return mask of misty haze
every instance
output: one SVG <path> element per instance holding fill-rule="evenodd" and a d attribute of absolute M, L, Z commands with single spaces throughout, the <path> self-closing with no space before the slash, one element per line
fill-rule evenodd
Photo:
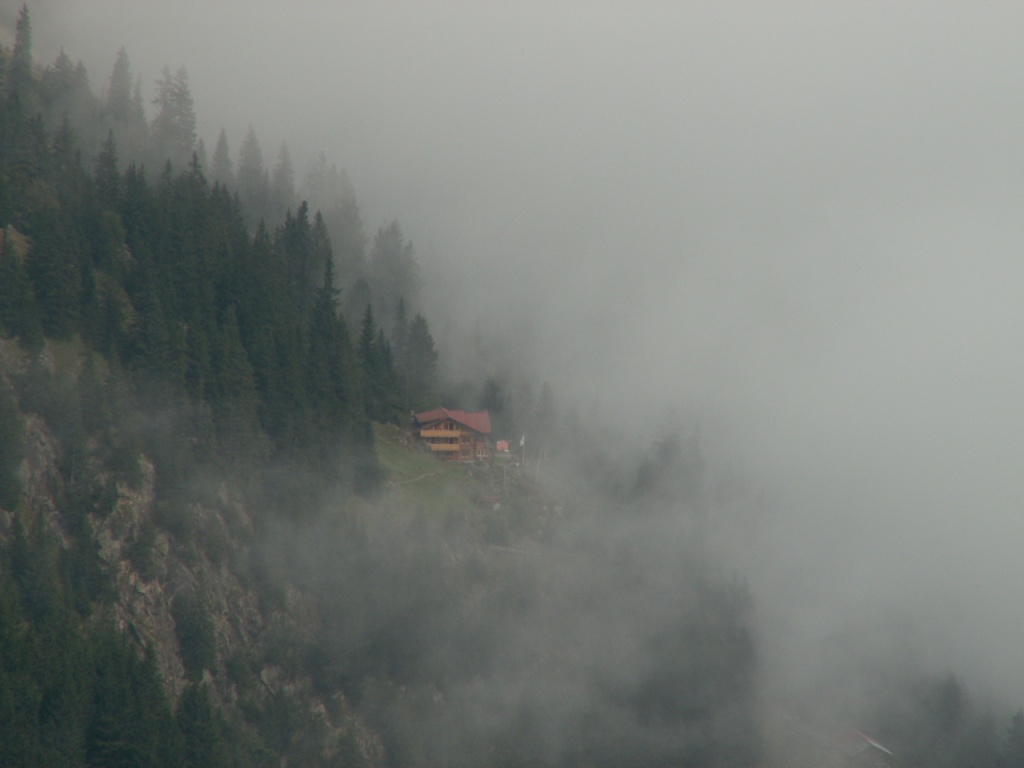
<path fill-rule="evenodd" d="M 0 1 L 0 765 L 714 766 L 1024 767 L 1024 300 L 1024 8 L 1014 4 L 345 3 Z"/>

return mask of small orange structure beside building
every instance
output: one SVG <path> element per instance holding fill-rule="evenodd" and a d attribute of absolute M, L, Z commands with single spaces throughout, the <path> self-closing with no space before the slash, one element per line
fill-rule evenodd
<path fill-rule="evenodd" d="M 488 460 L 491 456 L 491 450 L 487 443 L 487 437 L 491 431 L 488 411 L 472 412 L 442 408 L 437 408 L 429 411 L 414 414 L 413 418 L 415 431 L 434 453 L 447 460 L 458 461 Z"/>

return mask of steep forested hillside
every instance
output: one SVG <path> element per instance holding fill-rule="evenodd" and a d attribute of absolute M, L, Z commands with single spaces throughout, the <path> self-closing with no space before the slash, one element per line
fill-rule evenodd
<path fill-rule="evenodd" d="M 415 253 L 395 221 L 367 237 L 348 177 L 322 157 L 299 186 L 286 145 L 268 172 L 258 138 L 250 128 L 234 161 L 223 131 L 210 158 L 198 136 L 186 70 L 163 71 L 150 117 L 123 49 L 99 98 L 84 68 L 62 54 L 48 66 L 32 60 L 30 14 L 22 10 L 13 46 L 0 54 L 0 766 L 490 766 L 751 765 L 772 761 L 762 748 L 757 705 L 757 657 L 749 592 L 742 578 L 718 570 L 701 541 L 710 503 L 696 435 L 666 431 L 636 450 L 558 405 L 549 385 L 504 379 L 490 368 L 467 381 L 447 379 L 423 306 Z M 408 413 L 440 404 L 487 408 L 503 436 L 530 432 L 530 450 L 546 460 L 443 466 L 406 433 Z M 1019 754 L 1020 722 L 1003 752 L 954 680 L 944 685 L 919 682 L 921 706 L 877 723 L 883 734 L 916 750 L 912 766 L 933 760 L 938 729 L 959 748 L 984 741 L 993 760 Z"/>
<path fill-rule="evenodd" d="M 442 468 L 403 434 L 408 411 L 437 405 L 447 387 L 490 408 L 504 431 L 535 423 L 531 439 L 555 446 L 557 416 L 549 387 L 534 406 L 513 408 L 509 382 L 445 382 L 421 303 L 415 255 L 396 221 L 382 228 L 368 244 L 350 183 L 322 158 L 303 187 L 319 209 L 298 198 L 286 146 L 269 174 L 255 132 L 246 135 L 235 165 L 222 132 L 210 163 L 197 136 L 186 71 L 164 71 L 149 119 L 122 49 L 102 99 L 93 95 L 86 72 L 63 55 L 50 67 L 32 62 L 30 16 L 22 12 L 13 49 L 4 50 L 0 129 L 0 468 L 3 718 L 0 760 L 4 765 L 345 765 L 617 764 L 631 754 L 753 757 L 757 741 L 729 723 L 749 724 L 753 658 L 743 591 L 661 551 L 657 571 L 686 587 L 668 594 L 640 568 L 646 536 L 630 526 L 618 532 L 614 567 L 598 569 L 590 548 L 612 546 L 598 521 L 630 504 L 641 515 L 657 457 L 640 471 L 601 472 L 615 500 L 599 502 L 579 484 L 544 489 L 519 466 Z M 623 588 L 627 582 L 659 599 L 637 612 Z M 605 626 L 617 636 L 616 648 L 595 647 L 590 633 Z M 592 451 L 579 462 L 613 466 Z"/>
<path fill-rule="evenodd" d="M 303 202 L 285 209 L 280 220 L 261 218 L 248 228 L 241 192 L 206 180 L 195 142 L 194 121 L 184 72 L 160 82 L 157 113 L 151 124 L 137 124 L 139 106 L 123 115 L 126 57 L 118 58 L 105 105 L 88 93 L 85 73 L 60 61 L 37 78 L 17 74 L 27 30 L 11 55 L 3 117 L 1 215 L 6 227 L 2 255 L 2 329 L 25 349 L 38 352 L 43 339 L 80 339 L 85 353 L 103 356 L 105 370 L 130 377 L 138 392 L 159 399 L 164 407 L 186 414 L 190 432 L 201 435 L 207 458 L 225 464 L 262 458 L 317 464 L 320 474 L 334 478 L 339 470 L 329 459 L 341 448 L 346 452 L 350 485 L 367 489 L 375 483 L 367 416 L 388 419 L 436 399 L 433 340 L 421 317 L 396 317 L 395 333 L 386 336 L 367 303 L 358 321 L 358 348 L 340 310 L 333 251 L 325 219 Z M 374 263 L 382 274 L 374 281 L 383 287 L 412 269 L 388 263 L 390 252 L 407 250 L 396 224 L 380 233 Z M 120 161 L 118 134 L 145 138 L 140 153 L 169 159 L 149 165 Z M 87 171 L 78 137 L 101 133 L 107 133 Z M 399 338 L 401 346 L 393 350 L 388 336 Z M 68 105 L 75 104 L 78 120 L 72 120 Z"/>

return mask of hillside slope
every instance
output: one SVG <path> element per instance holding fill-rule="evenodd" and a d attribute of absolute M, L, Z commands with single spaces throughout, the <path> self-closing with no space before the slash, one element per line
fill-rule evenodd
<path fill-rule="evenodd" d="M 300 520 L 277 519 L 265 509 L 253 510 L 237 479 L 198 475 L 188 478 L 191 501 L 174 507 L 158 497 L 156 463 L 119 427 L 103 422 L 88 426 L 82 345 L 47 343 L 36 361 L 12 342 L 0 340 L 0 386 L 17 404 L 21 433 L 20 502 L 0 516 L 0 538 L 8 552 L 19 528 L 63 552 L 92 552 L 97 586 L 77 620 L 83 633 L 96 624 L 116 627 L 141 656 L 149 656 L 172 709 L 190 687 L 202 683 L 221 712 L 241 764 L 248 764 L 264 751 L 292 759 L 341 759 L 369 765 L 390 764 L 378 727 L 361 714 L 367 687 L 384 685 L 387 697 L 402 696 L 401 684 L 424 683 L 409 676 L 416 663 L 407 659 L 399 670 L 388 654 L 408 655 L 411 649 L 387 650 L 419 624 L 417 606 L 382 607 L 397 591 L 430 587 L 403 570 L 409 563 L 434 575 L 444 591 L 426 598 L 438 604 L 469 600 L 464 574 L 497 551 L 506 560 L 515 540 L 544 531 L 543 492 L 511 470 L 443 464 L 394 425 L 375 425 L 375 443 L 387 481 L 374 500 L 343 493 Z M 364 599 L 373 588 L 335 590 L 339 581 L 378 575 L 387 588 L 368 607 Z M 336 624 L 362 623 L 366 636 L 345 637 Z M 107 391 L 119 386 L 110 375 L 102 383 Z M 332 550 L 328 542 L 347 541 Z M 343 670 L 335 657 L 347 657 Z"/>
<path fill-rule="evenodd" d="M 135 411 L 93 419 L 96 403 L 112 403 L 120 384 L 115 372 L 99 373 L 73 342 L 45 345 L 37 361 L 8 342 L 0 344 L 0 384 L 17 404 L 23 435 L 20 502 L 0 519 L 7 570 L 19 584 L 10 556 L 24 535 L 55 561 L 54 582 L 83 638 L 111 626 L 152 666 L 185 744 L 197 738 L 187 719 L 196 695 L 208 698 L 220 730 L 204 736 L 231 765 L 263 765 L 286 759 L 290 765 L 616 765 L 638 754 L 653 760 L 724 755 L 745 763 L 756 758 L 758 741 L 751 708 L 754 656 L 747 621 L 749 599 L 741 585 L 720 578 L 703 565 L 688 525 L 645 508 L 578 498 L 518 464 L 464 465 L 442 463 L 395 425 L 375 425 L 374 443 L 383 478 L 374 496 L 355 496 L 344 484 L 318 493 L 311 507 L 277 509 L 258 493 L 268 475 L 296 468 L 265 465 L 231 476 L 200 465 L 184 476 L 170 465 L 185 494 L 161 495 L 161 473 L 168 459 L 148 437 L 152 415 Z M 96 737 L 95 709 L 84 703 L 68 751 L 87 754 Z M 61 563 L 78 553 L 94 587 L 75 598 L 76 578 Z"/>

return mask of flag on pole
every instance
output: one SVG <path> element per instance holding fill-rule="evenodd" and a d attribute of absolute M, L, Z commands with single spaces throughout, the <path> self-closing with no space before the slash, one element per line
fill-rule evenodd
<path fill-rule="evenodd" d="M 519 445 L 522 447 L 525 445 L 525 433 L 521 438 Z"/>

